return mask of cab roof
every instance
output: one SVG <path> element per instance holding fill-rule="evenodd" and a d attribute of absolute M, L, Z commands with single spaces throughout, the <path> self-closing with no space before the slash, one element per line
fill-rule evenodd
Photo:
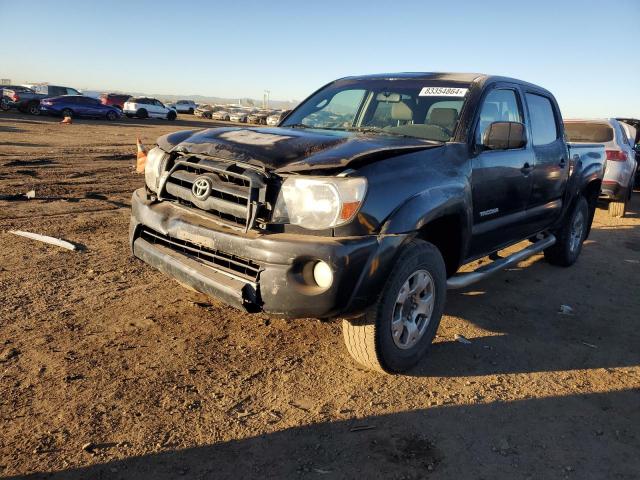
<path fill-rule="evenodd" d="M 509 77 L 479 73 L 463 72 L 397 72 L 395 73 L 384 73 L 353 76 L 346 77 L 340 80 L 386 80 L 405 79 L 446 81 L 469 84 L 475 83 L 481 86 L 491 83 L 500 82 L 505 82 L 514 83 L 551 93 L 542 87 L 525 81 Z"/>

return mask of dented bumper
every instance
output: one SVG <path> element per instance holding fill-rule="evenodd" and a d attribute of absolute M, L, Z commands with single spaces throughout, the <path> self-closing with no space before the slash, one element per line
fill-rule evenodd
<path fill-rule="evenodd" d="M 386 278 L 397 250 L 406 239 L 406 235 L 367 236 L 343 238 L 275 233 L 240 232 L 225 228 L 198 211 L 169 202 L 153 202 L 148 200 L 144 188 L 133 193 L 130 241 L 134 255 L 185 285 L 236 307 L 251 311 L 262 311 L 294 318 L 308 317 L 323 318 L 358 314 L 374 301 Z M 327 262 L 333 273 L 333 282 L 328 288 L 321 288 L 310 279 L 308 266 L 319 261 Z"/>

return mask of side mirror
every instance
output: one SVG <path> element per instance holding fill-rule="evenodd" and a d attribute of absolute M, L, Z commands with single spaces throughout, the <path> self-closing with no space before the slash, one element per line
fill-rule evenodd
<path fill-rule="evenodd" d="M 526 132 L 524 124 L 517 122 L 492 122 L 486 129 L 482 137 L 482 145 L 484 149 L 493 150 L 503 150 L 523 148 L 527 144 Z"/>

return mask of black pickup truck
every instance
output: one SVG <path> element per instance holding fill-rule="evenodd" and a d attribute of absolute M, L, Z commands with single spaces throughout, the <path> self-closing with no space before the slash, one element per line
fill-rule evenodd
<path fill-rule="evenodd" d="M 145 165 L 145 187 L 133 193 L 130 238 L 133 254 L 188 287 L 250 312 L 264 311 L 289 317 L 342 318 L 345 342 L 352 356 L 366 367 L 395 373 L 410 368 L 425 354 L 435 334 L 443 312 L 447 288 L 462 288 L 540 251 L 551 264 L 569 266 L 575 262 L 590 229 L 603 175 L 604 149 L 601 145 L 567 145 L 561 115 L 553 95 L 543 88 L 511 78 L 475 74 L 403 73 L 343 78 L 322 87 L 284 118 L 277 128 L 216 128 L 199 131 L 180 131 L 159 138 Z M 456 274 L 460 266 L 487 255 L 494 260 L 475 271 Z M 531 241 L 514 254 L 502 258 L 496 252 L 524 240 Z"/>

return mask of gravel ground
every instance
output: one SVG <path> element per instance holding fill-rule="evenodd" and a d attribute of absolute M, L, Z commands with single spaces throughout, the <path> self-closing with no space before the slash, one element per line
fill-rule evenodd
<path fill-rule="evenodd" d="M 162 134 L 180 129 L 213 127 L 219 123 L 182 116 L 177 122 L 124 120 L 111 123 L 78 119 L 73 125 L 59 125 L 58 120 L 0 112 L 0 477 L 71 479 L 265 478 L 429 478 L 640 479 L 640 195 L 635 194 L 627 218 L 611 219 L 603 209 L 597 211 L 593 231 L 577 264 L 568 270 L 548 265 L 540 254 L 466 290 L 450 293 L 436 342 L 426 359 L 406 376 L 389 376 L 363 370 L 351 360 L 344 347 L 339 323 L 305 319 L 289 321 L 261 314 L 249 315 L 187 290 L 132 257 L 127 243 L 130 195 L 144 180 L 133 172 L 136 136 L 149 146 Z M 83 245 L 80 251 L 72 252 L 9 234 L 11 228 L 56 236 Z M 573 307 L 573 315 L 558 314 L 562 304 Z M 464 335 L 472 344 L 455 342 L 455 334 Z M 35 188 L 35 200 L 20 196 Z"/>

